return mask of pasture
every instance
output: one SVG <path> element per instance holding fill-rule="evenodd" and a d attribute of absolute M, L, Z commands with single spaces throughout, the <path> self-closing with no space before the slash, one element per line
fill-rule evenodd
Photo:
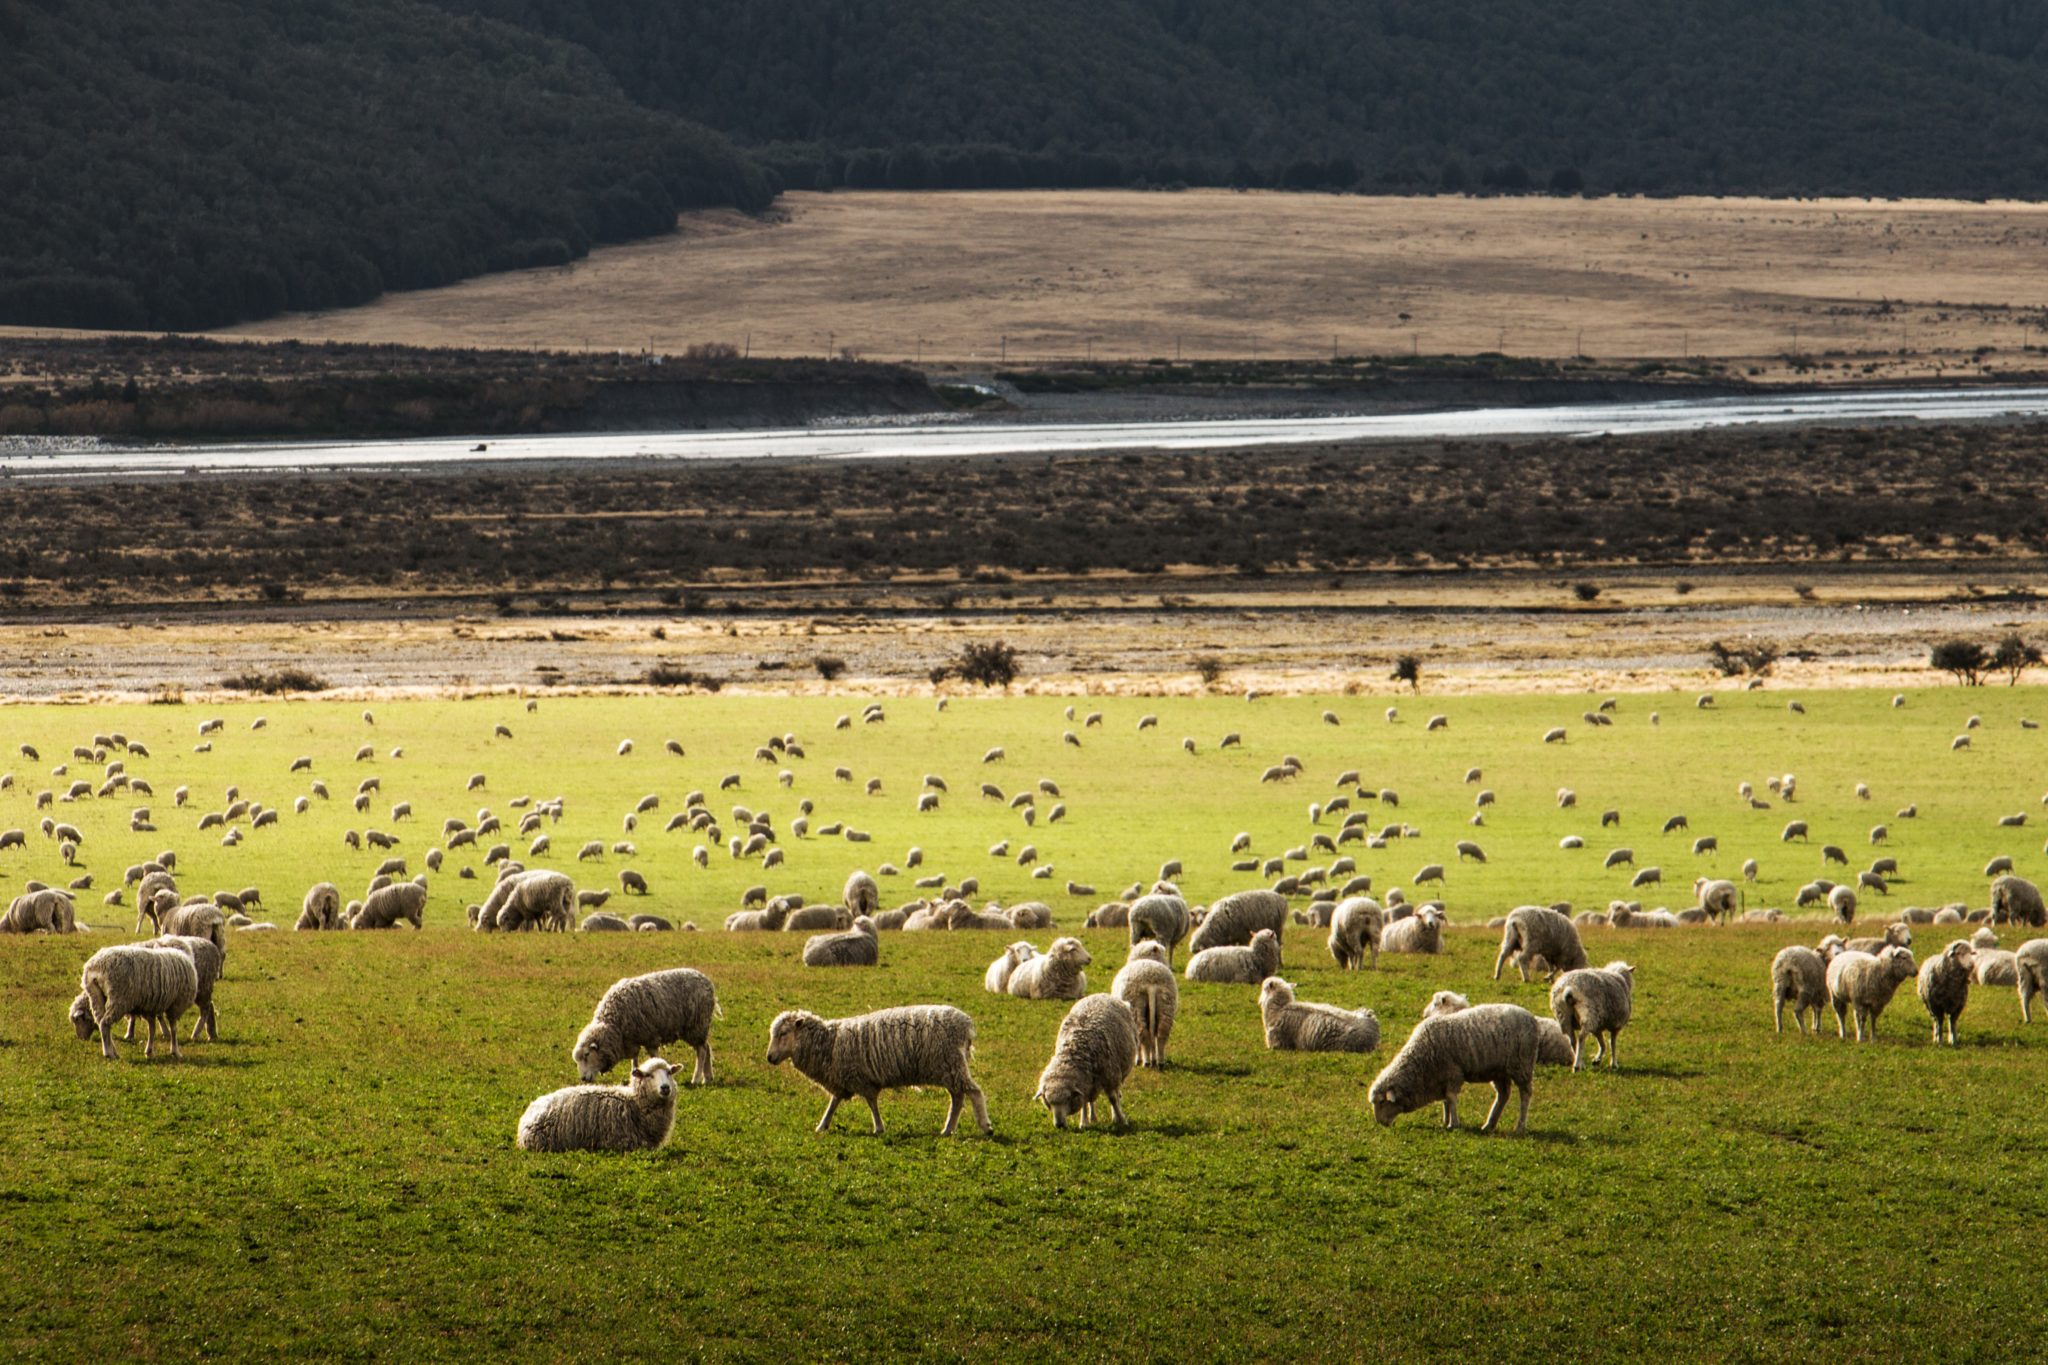
<path fill-rule="evenodd" d="M 1657 1350 L 1747 1358 L 2018 1357 L 2035 1335 L 2046 1029 L 2024 1030 L 2010 989 L 1976 989 L 1955 1051 L 1933 1048 L 1909 982 L 1868 1047 L 1771 1033 L 1767 974 L 1775 950 L 1828 932 L 1818 917 L 1771 925 L 1584 931 L 1589 958 L 1637 965 L 1636 1009 L 1615 1074 L 1538 1069 L 1528 1138 L 1476 1136 L 1486 1088 L 1468 1089 L 1456 1135 L 1425 1112 L 1376 1128 L 1365 1092 L 1436 989 L 1548 1010 L 1541 984 L 1488 980 L 1499 936 L 1484 921 L 1526 901 L 1604 907 L 1630 876 L 1600 864 L 1616 844 L 1665 872 L 1645 903 L 1689 906 L 1692 875 L 1762 864 L 1746 904 L 1787 906 L 1830 842 L 1867 867 L 1869 826 L 1884 822 L 1902 874 L 1858 923 L 1864 933 L 1904 904 L 1984 903 L 1983 863 L 2002 853 L 2039 878 L 2041 821 L 2000 829 L 1998 817 L 2042 809 L 2040 693 L 2004 689 L 1873 692 L 1756 693 L 1621 695 L 1610 728 L 1581 722 L 1598 697 L 1084 698 L 1026 698 L 886 699 L 886 722 L 861 725 L 862 698 L 609 696 L 371 703 L 329 701 L 5 709 L 0 828 L 26 827 L 28 847 L 0 852 L 6 886 L 76 877 L 34 825 L 46 813 L 82 829 L 86 936 L 0 938 L 0 1348 L 13 1358 L 465 1357 L 950 1358 L 992 1349 L 1020 1357 L 1622 1356 Z M 1372 821 L 1417 828 L 1379 850 L 1344 844 L 1379 894 L 1442 862 L 1451 928 L 1442 956 L 1382 956 L 1378 972 L 1337 973 L 1315 929 L 1289 928 L 1283 972 L 1305 999 L 1376 1009 L 1386 1038 L 1372 1057 L 1267 1053 L 1252 988 L 1187 983 L 1165 1071 L 1138 1074 L 1124 1094 L 1133 1127 L 1060 1133 L 1029 1099 L 1066 1005 L 985 995 L 980 973 L 1006 942 L 1052 932 L 883 934 L 879 969 L 815 972 L 796 961 L 805 934 L 727 934 L 716 928 L 752 884 L 833 901 L 848 871 L 925 849 L 925 870 L 981 878 L 981 900 L 1044 899 L 1091 950 L 1090 989 L 1103 990 L 1124 956 L 1122 930 L 1081 931 L 1087 910 L 1178 857 L 1190 901 L 1265 882 L 1229 868 L 1234 833 L 1271 857 L 1340 822 L 1308 820 L 1346 769 L 1400 800 Z M 130 936 L 135 911 L 98 905 L 127 865 L 174 847 L 186 891 L 262 887 L 267 917 L 288 928 L 307 885 L 328 878 L 357 896 L 383 854 L 343 847 L 345 829 L 391 831 L 415 872 L 442 825 L 524 796 L 565 799 L 546 865 L 612 890 L 630 865 L 653 891 L 606 907 L 696 922 L 699 934 L 475 936 L 463 920 L 490 877 L 470 848 L 433 876 L 424 932 L 234 935 L 218 1000 L 222 1039 L 144 1062 L 139 1041 L 109 1064 L 64 1019 L 87 953 Z M 526 1102 L 575 1078 L 567 1050 L 601 991 L 618 977 L 679 964 L 706 970 L 720 989 L 716 1084 L 684 1092 L 668 1146 L 635 1156 L 530 1156 L 510 1141 Z M 817 1137 L 824 1097 L 798 1074 L 764 1064 L 768 1020 L 787 1007 L 833 1015 L 928 1000 L 972 1013 L 996 1137 L 938 1138 L 944 1095 L 890 1092 L 878 1141 L 855 1103 Z M 698 789 L 728 832 L 733 803 L 773 812 L 788 863 L 769 872 L 661 826 Z M 34 793 L 102 770 L 68 755 L 113 730 L 151 750 L 128 764 L 155 792 L 34 807 Z M 231 785 L 285 813 L 234 849 L 194 827 Z M 1054 781 L 1068 817 L 1033 827 L 976 787 L 1025 788 Z M 874 842 L 789 835 L 801 798 Z M 1004 838 L 1056 867 L 1044 881 L 988 848 Z M 633 841 L 636 853 L 575 862 L 589 839 Z M 789 733 L 806 757 L 758 762 L 755 748 Z M 1912 948 L 1922 961 L 1957 931 L 1919 927 Z M 914 808 L 927 773 L 949 786 L 934 813 Z M 911 899 L 910 874 L 881 878 L 884 905 Z M 1799 776 L 1790 808 L 1763 789 L 1782 772 Z M 1259 782 L 1284 754 L 1303 761 L 1296 780 Z M 630 834 L 621 819 L 647 793 L 662 801 Z M 382 782 L 364 815 L 348 799 L 368 775 Z M 1481 828 L 1467 824 L 1481 786 L 1497 793 Z M 1788 818 L 1810 823 L 1810 844 L 1779 842 Z M 150 805 L 158 831 L 130 833 L 133 806 Z M 290 813 L 314 777 L 334 796 Z M 1452 844 L 1469 837 L 1489 861 L 1460 864 Z M 202 754 L 196 726 L 225 720 Z"/>

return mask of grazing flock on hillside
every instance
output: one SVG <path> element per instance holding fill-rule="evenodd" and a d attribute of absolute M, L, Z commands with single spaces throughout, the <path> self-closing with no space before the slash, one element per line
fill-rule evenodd
<path fill-rule="evenodd" d="M 987 993 L 1066 1003 L 1034 1095 L 1059 1128 L 1096 1121 L 1098 1100 L 1121 1127 L 1125 1086 L 1136 1068 L 1166 1069 L 1183 990 L 1241 989 L 1272 1050 L 1374 1054 L 1383 1026 L 1373 1009 L 1302 1000 L 1282 973 L 1286 936 L 1318 938 L 1340 971 L 1375 971 L 1383 954 L 1440 954 L 1449 917 L 1445 903 L 1394 885 L 1378 894 L 1345 846 L 1384 852 L 1421 832 L 1398 816 L 1401 796 L 1345 770 L 1307 811 L 1307 841 L 1264 857 L 1247 831 L 1219 851 L 1235 875 L 1263 881 L 1197 905 L 1183 895 L 1178 858 L 1093 908 L 1058 911 L 1044 899 L 975 908 L 979 879 L 926 871 L 923 849 L 847 873 L 836 903 L 751 885 L 722 931 L 805 935 L 796 959 L 813 970 L 876 968 L 892 933 L 991 930 L 999 936 L 1057 931 L 1063 912 L 1091 931 L 1123 930 L 1125 957 L 1106 990 L 1089 990 L 1090 948 L 1073 934 L 1008 942 L 983 972 Z M 1515 1132 L 1525 1131 L 1536 1067 L 1619 1067 L 1618 1040 L 1634 1016 L 1638 970 L 1625 959 L 1592 965 L 1579 931 L 1786 920 L 1781 908 L 1743 908 L 1758 862 L 1745 859 L 1740 882 L 1701 875 L 1677 911 L 1618 896 L 1603 910 L 1525 904 L 1489 922 L 1501 935 L 1491 975 L 1549 982 L 1549 1015 L 1439 989 L 1368 1090 L 1378 1123 L 1434 1105 L 1453 1129 L 1462 1087 L 1483 1082 L 1495 1091 L 1483 1132 L 1518 1098 Z M 1821 866 L 1843 872 L 1799 887 L 1793 908 L 1813 907 L 1839 931 L 1778 951 L 1765 982 L 1775 1031 L 1818 1032 L 1831 1011 L 1840 1037 L 1870 1040 L 1898 989 L 1913 980 L 1935 1044 L 1952 1044 L 1973 987 L 2014 988 L 2024 1022 L 2048 984 L 2048 936 L 2002 948 L 1998 928 L 2048 925 L 2042 894 L 2003 854 L 1985 865 L 1986 904 L 1904 908 L 1850 934 L 1900 877 L 1896 856 L 1852 874 L 1843 848 L 1823 844 Z M 609 910 L 659 896 L 635 867 L 616 872 L 617 893 L 546 866 L 566 802 L 522 796 L 444 821 L 415 874 L 396 831 L 417 822 L 412 799 L 390 804 L 388 828 L 349 829 L 343 844 L 380 861 L 358 898 L 321 879 L 304 891 L 294 931 L 317 933 L 424 927 L 431 874 L 483 887 L 465 911 L 474 932 L 678 932 L 669 916 Z M 115 1028 L 180 1058 L 182 1017 L 197 1012 L 187 1043 L 218 1039 L 216 1003 L 238 936 L 277 931 L 260 886 L 197 892 L 181 886 L 175 848 L 126 869 L 100 903 L 150 937 L 100 948 L 84 961 L 69 1016 L 78 1035 L 115 1060 Z M 531 1151 L 650 1149 L 668 1140 L 683 1078 L 661 1051 L 686 1044 L 695 1056 L 687 1083 L 713 1086 L 712 1028 L 724 1016 L 713 980 L 695 968 L 676 967 L 621 979 L 604 992 L 568 1053 L 580 1083 L 536 1097 L 516 1123 L 516 1145 Z M 879 1135 L 882 1091 L 927 1086 L 948 1094 L 947 1135 L 968 1106 L 978 1131 L 992 1132 L 985 1095 L 972 1074 L 976 1024 L 957 1005 L 910 1002 L 843 1019 L 788 1008 L 767 1023 L 767 1065 L 789 1064 L 827 1096 L 821 1133 L 847 1098 L 861 1098 Z M 40 833 L 66 868 L 87 869 L 89 820 L 58 820 L 59 807 L 105 812 L 127 797 L 131 832 L 156 830 L 147 746 L 117 733 L 94 735 L 51 769 L 63 785 L 34 793 Z M 788 874 L 784 839 L 871 844 L 871 835 L 803 796 L 789 817 L 734 804 L 724 824 L 696 789 L 659 826 L 689 841 L 698 868 L 717 855 Z M 1023 833 L 990 846 L 988 856 L 1054 879 L 1028 835 L 1068 818 L 1061 785 L 1044 778 L 1008 794 L 997 780 L 980 780 L 976 799 L 1017 814 Z M 0 934 L 94 933 L 77 912 L 97 873 L 83 869 L 63 887 L 30 881 L 0 916 Z M 228 786 L 217 809 L 198 811 L 188 786 L 170 792 L 171 810 L 230 849 L 279 825 L 284 810 Z M 578 843 L 575 866 L 633 857 L 660 817 L 664 797 L 652 791 L 624 804 L 619 839 Z M 794 789 L 803 742 L 784 733 L 754 750 L 782 790 Z M 1602 860 L 1633 889 L 1664 885 L 1663 869 L 1618 844 Z M 1477 835 L 1455 841 L 1450 863 L 1423 862 L 1409 886 L 1442 885 L 1457 864 L 1487 862 Z M 1978 925 L 1918 962 L 1914 926 Z M 1067 708 L 1062 743 L 1079 747 L 1105 716 Z M 953 799 L 945 777 L 929 773 L 913 801 L 922 815 Z M 1472 828 L 1483 828 L 1499 800 L 1474 767 Z M 1297 783 L 1308 770 L 1290 754 L 1260 773 L 1259 783 Z M 289 812 L 334 799 L 328 781 L 311 775 Z M 386 797 L 374 772 L 348 797 L 358 815 Z M 1761 788 L 1789 807 L 1801 789 L 1791 773 L 1768 776 Z M 885 909 L 882 886 L 901 877 L 919 894 Z M 0 831 L 0 853 L 32 847 L 26 828 Z M 1790 820 L 1779 841 L 1810 844 L 1810 820 Z M 210 751 L 226 722 L 201 723 L 197 752 Z M 1613 699 L 1581 718 L 1590 727 L 1614 724 Z M 1692 837 L 1686 815 L 1671 814 L 1660 834 Z M 1691 837 L 1693 858 L 1719 854 L 1718 838 Z M 999 774 L 1008 754 L 999 746 L 982 755 L 982 770 Z M 1746 781 L 1735 795 L 1750 810 L 1770 807 Z M 1067 901 L 1094 899 L 1094 888 L 1066 880 Z M 1870 846 L 1886 846 L 1891 830 L 1882 822 L 1867 831 Z M 859 715 L 866 726 L 887 720 L 879 701 Z M 1569 743 L 1570 729 L 1556 726 L 1538 744 Z M 1560 787 L 1556 807 L 1577 810 L 1577 792 Z M 290 763 L 290 776 L 320 767 L 308 754 Z M 476 772 L 464 790 L 488 791 L 489 775 Z M 852 789 L 856 775 L 840 766 L 832 781 Z M 362 744 L 354 761 L 375 762 L 377 745 Z M 1619 827 L 1622 812 L 1605 810 L 1599 828 Z M 1435 715 L 1423 733 L 1447 731 L 1449 717 Z M 493 741 L 513 740 L 511 724 L 496 724 Z M 628 1063 L 623 1085 L 602 1079 Z M 718 790 L 743 788 L 737 771 Z"/>

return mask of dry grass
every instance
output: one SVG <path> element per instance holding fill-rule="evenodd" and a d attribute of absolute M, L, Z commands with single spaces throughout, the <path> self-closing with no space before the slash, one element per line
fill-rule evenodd
<path fill-rule="evenodd" d="M 704 340 L 749 344 L 755 354 L 818 355 L 846 347 L 864 356 L 987 364 L 1007 359 L 1294 356 L 1495 351 L 1545 357 L 1712 357 L 1781 373 L 1786 352 L 1854 355 L 1880 378 L 2024 366 L 2023 345 L 2048 345 L 2048 279 L 2024 267 L 2048 245 L 2048 205 L 1925 202 L 1708 200 L 1402 199 L 1211 192 L 1158 194 L 1111 192 L 790 194 L 768 221 L 722 212 L 687 216 L 679 236 L 604 250 L 573 266 L 496 276 L 333 314 L 287 317 L 238 329 L 244 335 L 457 345 L 681 348 Z"/>

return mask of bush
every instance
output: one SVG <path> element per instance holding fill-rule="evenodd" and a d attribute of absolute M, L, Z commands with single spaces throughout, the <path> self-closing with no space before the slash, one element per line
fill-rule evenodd
<path fill-rule="evenodd" d="M 1767 642 L 1733 644 L 1723 641 L 1716 641 L 1708 647 L 1707 664 L 1723 677 L 1733 677 L 1746 675 L 1759 677 L 1767 675 L 1780 657 L 1780 647 Z"/>
<path fill-rule="evenodd" d="M 985 642 L 970 642 L 963 647 L 950 666 L 949 673 L 971 684 L 989 687 L 1008 687 L 1019 674 L 1019 666 L 1015 650 L 1000 640 Z"/>
<path fill-rule="evenodd" d="M 2000 641 L 1989 660 L 1989 667 L 2007 674 L 2009 686 L 2016 685 L 2022 673 L 2028 668 L 2043 663 L 2042 650 L 2028 643 L 2018 633 L 2011 633 Z"/>
<path fill-rule="evenodd" d="M 1981 644 L 1961 639 L 1951 639 L 1934 645 L 1930 655 L 1930 667 L 1953 674 L 1961 685 L 1980 686 L 1983 671 L 1991 662 L 1991 658 Z"/>
<path fill-rule="evenodd" d="M 230 690 L 276 695 L 290 693 L 315 692 L 327 690 L 329 685 L 325 680 L 301 668 L 287 668 L 268 673 L 252 672 L 222 678 L 220 686 Z"/>
<path fill-rule="evenodd" d="M 1421 664 L 1417 655 L 1405 654 L 1398 657 L 1390 674 L 1391 680 L 1409 685 L 1416 692 L 1420 691 Z"/>
<path fill-rule="evenodd" d="M 650 666 L 643 675 L 642 681 L 650 686 L 668 688 L 691 687 L 714 693 L 722 688 L 722 679 L 672 664 L 663 663 Z"/>
<path fill-rule="evenodd" d="M 813 661 L 815 669 L 821 678 L 828 682 L 834 681 L 844 672 L 846 665 L 844 660 L 833 656 L 819 656 Z"/>
<path fill-rule="evenodd" d="M 1573 584 L 1572 590 L 1578 601 L 1590 603 L 1599 597 L 1602 590 L 1600 585 L 1590 582 L 1583 581 Z"/>
<path fill-rule="evenodd" d="M 1203 655 L 1192 660 L 1192 667 L 1204 685 L 1213 688 L 1223 679 L 1224 667 L 1220 659 L 1212 655 Z"/>

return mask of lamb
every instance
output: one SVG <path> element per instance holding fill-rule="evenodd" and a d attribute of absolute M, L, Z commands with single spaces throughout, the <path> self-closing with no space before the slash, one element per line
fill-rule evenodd
<path fill-rule="evenodd" d="M 673 968 L 621 979 L 606 990 L 570 1052 L 581 1080 L 590 1083 L 630 1056 L 636 1063 L 642 1050 L 652 1054 L 673 1041 L 687 1042 L 696 1053 L 692 1084 L 712 1083 L 713 1061 L 709 1038 L 713 1018 L 722 1016 L 712 981 L 702 972 L 689 968 Z"/>
<path fill-rule="evenodd" d="M 1270 930 L 1277 941 L 1283 939 L 1288 913 L 1286 898 L 1275 891 L 1256 889 L 1229 894 L 1214 902 L 1189 939 L 1191 951 L 1198 954 L 1213 947 L 1249 944 L 1259 930 Z"/>
<path fill-rule="evenodd" d="M 1547 907 L 1523 905 L 1508 915 L 1492 978 L 1498 981 L 1503 966 L 1512 961 L 1524 981 L 1529 981 L 1529 969 L 1539 957 L 1550 975 L 1586 968 L 1588 961 L 1576 928 L 1567 917 Z"/>
<path fill-rule="evenodd" d="M 1932 1021 L 1933 1042 L 1938 1046 L 1943 1040 L 1943 1031 L 1946 1026 L 1948 1044 L 1954 1047 L 1956 1023 L 1966 1005 L 1975 961 L 1975 949 L 1968 940 L 1959 939 L 1950 943 L 1941 954 L 1930 957 L 1918 971 L 1917 992 Z"/>
<path fill-rule="evenodd" d="M 1052 1112 L 1057 1128 L 1065 1129 L 1068 1116 L 1078 1116 L 1079 1127 L 1093 1121 L 1096 1095 L 1108 1097 L 1116 1127 L 1128 1125 L 1120 1103 L 1121 1091 L 1134 1066 L 1138 1047 L 1138 1028 L 1129 1005 L 1109 994 L 1094 994 L 1075 1002 L 1060 1025 L 1053 1054 L 1042 1072 L 1034 1098 Z"/>
<path fill-rule="evenodd" d="M 1813 1030 L 1818 1035 L 1822 1016 L 1821 1009 L 1831 1001 L 1826 979 L 1827 959 L 1821 952 L 1803 945 L 1792 945 L 1778 951 L 1771 965 L 1771 978 L 1775 1030 L 1782 1035 L 1782 1012 L 1788 1003 L 1792 1005 L 1796 1024 L 1803 1036 L 1806 1032 L 1806 1011 L 1812 1010 Z"/>
<path fill-rule="evenodd" d="M 401 921 L 409 922 L 417 930 L 422 928 L 423 913 L 427 899 L 427 888 L 421 882 L 397 882 L 370 893 L 365 898 L 361 909 L 353 914 L 348 927 L 354 930 L 371 930 L 393 928 Z"/>
<path fill-rule="evenodd" d="M 1281 965 L 1281 944 L 1271 929 L 1260 929 L 1253 935 L 1250 945 L 1228 945 L 1203 949 L 1191 957 L 1184 972 L 1188 980 L 1230 984 L 1257 985 L 1267 977 L 1275 974 Z"/>
<path fill-rule="evenodd" d="M 1550 995 L 1553 1015 L 1561 1029 L 1573 1044 L 1573 1071 L 1581 1070 L 1584 1042 L 1589 1035 L 1595 1044 L 1595 1064 L 1604 1056 L 1610 1069 L 1618 1068 L 1618 1031 L 1628 1023 L 1632 1013 L 1633 965 L 1617 960 L 1600 969 L 1583 968 L 1562 973 L 1553 982 Z"/>
<path fill-rule="evenodd" d="M 1007 983 L 1007 994 L 1027 999 L 1079 999 L 1088 993 L 1084 967 L 1093 961 L 1080 939 L 1063 937 L 1054 941 L 1046 953 L 1016 963 Z"/>
<path fill-rule="evenodd" d="M 1874 1040 L 1878 1020 L 1900 983 L 1915 976 L 1916 965 L 1910 949 L 1892 945 L 1878 955 L 1845 951 L 1832 958 L 1827 969 L 1827 985 L 1838 1024 L 1838 1036 L 1847 1039 L 1847 1019 L 1853 1008 L 1857 1042 Z"/>
<path fill-rule="evenodd" d="M 1028 942 L 1019 941 L 1010 945 L 986 970 L 984 978 L 984 989 L 990 993 L 1000 995 L 1008 995 L 1008 982 L 1017 965 L 1039 955 L 1036 947 Z"/>
<path fill-rule="evenodd" d="M 182 1058 L 176 1035 L 177 1022 L 194 1004 L 199 990 L 198 967 L 188 953 L 125 943 L 101 949 L 86 960 L 81 973 L 81 992 L 71 1005 L 70 1016 L 80 1040 L 89 1040 L 97 1030 L 105 1059 L 117 1059 L 111 1036 L 113 1022 L 131 1016 L 142 1016 L 148 1028 L 144 1056 L 152 1056 L 159 1025 L 168 1034 L 173 1058 Z"/>
<path fill-rule="evenodd" d="M 517 1131 L 517 1146 L 534 1152 L 651 1150 L 665 1144 L 674 1124 L 677 1092 L 671 1065 L 663 1058 L 653 1057 L 643 1066 L 634 1066 L 627 1083 L 619 1086 L 581 1085 L 560 1089 L 535 1099 L 522 1114 Z"/>
<path fill-rule="evenodd" d="M 872 916 L 879 908 L 879 886 L 865 870 L 857 870 L 849 875 L 842 892 L 842 902 L 853 916 Z"/>
<path fill-rule="evenodd" d="M 1341 970 L 1357 970 L 1369 954 L 1372 967 L 1376 970 L 1383 928 L 1382 908 L 1369 897 L 1353 896 L 1339 903 L 1331 914 L 1328 949 Z"/>
<path fill-rule="evenodd" d="M 302 912 L 294 928 L 300 930 L 324 931 L 341 928 L 341 894 L 332 882 L 320 882 L 311 887 L 304 897 Z"/>
<path fill-rule="evenodd" d="M 1350 1012 L 1335 1006 L 1297 1001 L 1294 986 L 1277 976 L 1270 976 L 1261 984 L 1260 1003 L 1266 1047 L 1276 1050 L 1364 1053 L 1376 1050 L 1380 1040 L 1380 1026 L 1376 1014 L 1368 1008 Z"/>
<path fill-rule="evenodd" d="M 1389 953 L 1435 954 L 1442 951 L 1442 929 L 1446 919 L 1441 911 L 1430 905 L 1411 915 L 1404 915 L 1385 927 L 1381 935 L 1380 950 Z"/>
<path fill-rule="evenodd" d="M 876 926 L 870 917 L 862 915 L 855 918 L 851 929 L 838 933 L 814 936 L 807 941 L 802 951 L 803 964 L 810 967 L 878 966 L 879 950 Z"/>
<path fill-rule="evenodd" d="M 2042 894 L 2037 886 L 2029 880 L 2013 875 L 2005 875 L 1997 878 L 1990 887 L 1991 919 L 1993 923 L 2015 922 L 2034 927 L 2048 926 L 2048 907 L 2044 907 Z"/>
<path fill-rule="evenodd" d="M 828 1095 L 828 1106 L 814 1131 L 826 1132 L 840 1103 L 857 1094 L 870 1108 L 875 1136 L 884 1132 L 877 1097 L 885 1089 L 926 1085 L 945 1088 L 951 1100 L 942 1135 L 953 1135 L 963 1102 L 971 1103 L 976 1122 L 984 1135 L 992 1135 L 984 1095 L 968 1070 L 976 1030 L 969 1015 L 950 1005 L 917 1005 L 885 1009 L 858 1016 L 828 1020 L 806 1011 L 785 1011 L 772 1022 L 767 1061 L 772 1066 L 787 1061 Z"/>
<path fill-rule="evenodd" d="M 1493 1132 L 1506 1105 L 1511 1088 L 1519 1092 L 1520 1110 L 1515 1132 L 1524 1134 L 1538 1048 L 1536 1016 L 1521 1007 L 1507 1004 L 1486 1004 L 1422 1020 L 1392 1061 L 1379 1073 L 1369 1092 L 1376 1122 L 1388 1127 L 1400 1116 L 1441 1100 L 1444 1128 L 1457 1128 L 1457 1095 L 1468 1081 L 1490 1082 L 1495 1088 L 1495 1101 L 1480 1131 Z"/>
<path fill-rule="evenodd" d="M 1178 1007 L 1178 983 L 1162 945 L 1150 940 L 1131 946 L 1129 959 L 1113 980 L 1110 994 L 1130 1007 L 1138 1032 L 1137 1065 L 1163 1068 L 1166 1044 L 1171 1034 Z"/>
<path fill-rule="evenodd" d="M 1190 916 L 1186 902 L 1176 895 L 1156 893 L 1141 897 L 1130 904 L 1124 916 L 1129 942 L 1134 945 L 1147 940 L 1159 942 L 1165 947 L 1170 964 L 1175 946 L 1189 934 Z"/>
<path fill-rule="evenodd" d="M 535 869 L 503 878 L 496 884 L 481 909 L 474 927 L 481 932 L 550 929 L 566 931 L 574 921 L 577 903 L 575 886 L 567 875 L 559 872 Z"/>
<path fill-rule="evenodd" d="M 2031 1002 L 2035 997 L 2048 992 L 2048 939 L 2033 939 L 2022 945 L 2013 954 L 2014 981 L 2016 985 L 2024 1023 L 2031 1023 Z"/>

